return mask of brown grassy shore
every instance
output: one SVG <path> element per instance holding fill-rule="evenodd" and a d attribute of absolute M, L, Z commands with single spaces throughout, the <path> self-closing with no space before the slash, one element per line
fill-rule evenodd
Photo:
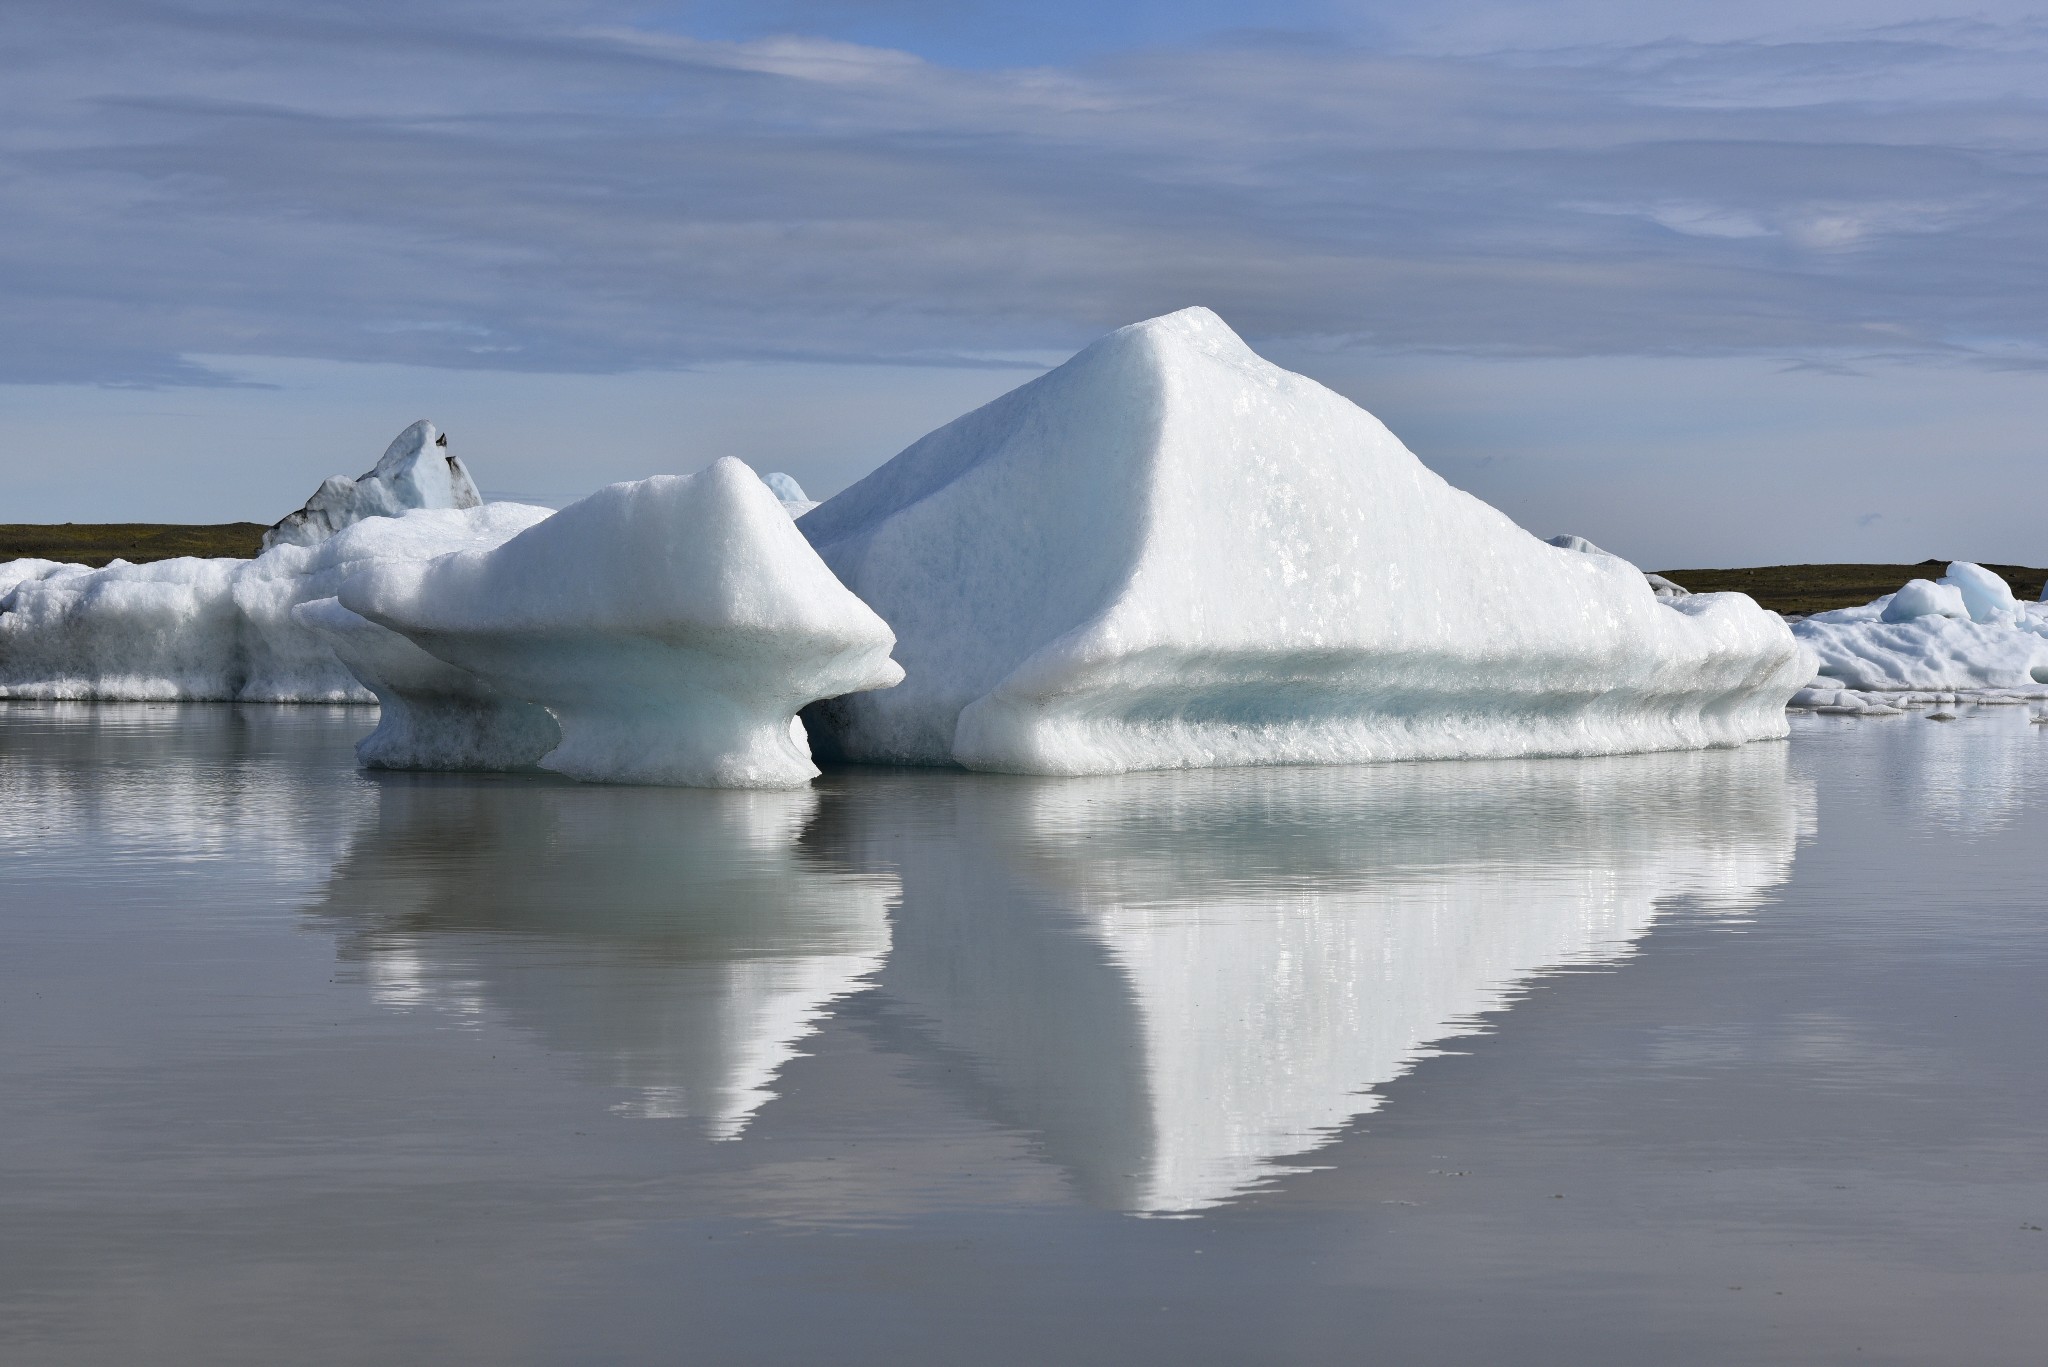
<path fill-rule="evenodd" d="M 1784 614 L 1806 614 L 1860 605 L 1894 591 L 1913 578 L 1939 579 L 1945 571 L 1948 561 L 1931 559 L 1914 564 L 1814 564 L 1725 569 L 1673 569 L 1656 571 L 1693 592 L 1737 591 L 1749 594 L 1763 606 Z M 2022 600 L 2038 600 L 2048 569 L 1987 563 L 1986 568 L 2003 576 Z"/>
<path fill-rule="evenodd" d="M 117 558 L 139 563 L 185 556 L 220 557 L 249 557 L 257 554 L 265 525 L 245 522 L 224 524 L 0 524 L 0 562 L 28 557 L 101 566 Z"/>

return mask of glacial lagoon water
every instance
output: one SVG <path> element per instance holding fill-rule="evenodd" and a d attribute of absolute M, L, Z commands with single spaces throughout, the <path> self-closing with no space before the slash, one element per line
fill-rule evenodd
<path fill-rule="evenodd" d="M 1411 1364 L 2038 1363 L 2048 1356 L 2048 735 L 2022 708 L 1974 709 L 1958 721 L 1801 717 L 1791 743 L 1620 759 L 1225 771 L 1066 781 L 846 767 L 799 794 L 586 787 L 548 777 L 365 775 L 351 764 L 365 709 L 4 704 L 0 720 L 0 1362 L 23 1367 L 94 1364 Z"/>

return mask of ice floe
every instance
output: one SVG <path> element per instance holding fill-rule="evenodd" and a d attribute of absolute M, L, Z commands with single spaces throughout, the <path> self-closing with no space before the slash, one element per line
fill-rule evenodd
<path fill-rule="evenodd" d="M 1428 470 L 1375 418 L 1338 394 L 1258 358 L 1213 313 L 1197 307 L 1115 331 L 1057 369 L 926 437 L 797 524 L 840 578 L 894 628 L 907 679 L 898 689 L 832 702 L 806 715 L 849 758 L 1052 774 L 1227 765 L 1610 752 L 1732 744 L 1785 734 L 1784 702 L 1813 670 L 1782 621 L 1739 594 L 1660 599 L 1626 561 L 1550 547 Z"/>
<path fill-rule="evenodd" d="M 501 541 L 549 515 L 549 509 L 494 502 L 465 509 L 418 510 L 360 520 L 315 545 L 280 544 L 252 559 L 184 557 L 137 565 L 118 562 L 98 570 L 65 565 L 22 580 L 0 595 L 0 698 L 136 701 L 369 702 L 374 698 L 335 656 L 326 639 L 292 618 L 296 605 L 331 595 L 347 575 L 377 560 L 422 558 Z"/>
<path fill-rule="evenodd" d="M 1793 697 L 1791 706 L 1827 712 L 1883 715 L 1893 711 L 1960 702 L 2017 703 L 2048 699 L 2048 605 L 2019 603 L 2003 578 L 1973 563 L 1955 562 L 1940 581 L 1918 579 L 1866 605 L 1814 614 L 1795 623 L 1791 630 L 1819 659 L 1817 677 Z"/>
<path fill-rule="evenodd" d="M 797 711 L 814 700 L 892 685 L 903 673 L 889 657 L 894 638 L 882 620 L 838 581 L 800 534 L 774 492 L 740 461 L 727 458 L 690 477 L 664 476 L 607 487 L 487 552 L 465 552 L 423 562 L 377 564 L 346 580 L 338 594 L 340 606 L 402 635 L 429 654 L 477 677 L 496 692 L 545 706 L 561 725 L 562 743 L 541 761 L 545 767 L 585 780 L 750 787 L 792 786 L 816 776 Z"/>
<path fill-rule="evenodd" d="M 498 542 L 549 514 L 549 510 L 510 503 L 480 504 L 472 483 L 431 423 L 420 422 L 398 436 L 373 471 L 358 480 L 330 479 L 304 509 L 281 522 L 265 538 L 266 549 L 253 559 L 183 557 L 142 564 L 117 560 L 102 568 L 23 559 L 0 565 L 0 698 L 119 701 L 369 702 L 373 697 L 341 663 L 325 639 L 292 618 L 295 606 L 333 593 L 341 578 L 376 559 L 425 557 Z"/>

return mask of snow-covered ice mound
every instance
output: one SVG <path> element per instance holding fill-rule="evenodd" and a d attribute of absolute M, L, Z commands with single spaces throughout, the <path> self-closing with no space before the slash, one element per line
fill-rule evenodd
<path fill-rule="evenodd" d="M 548 509 L 497 502 L 473 508 L 424 510 L 362 520 L 315 546 L 281 544 L 252 559 L 185 557 L 138 565 L 119 562 L 100 569 L 64 565 L 16 583 L 0 597 L 0 698 L 161 701 L 368 702 L 372 700 L 321 636 L 292 619 L 296 604 L 331 595 L 349 573 L 381 559 L 417 559 L 499 543 L 550 514 Z"/>
<path fill-rule="evenodd" d="M 1335 393 L 1258 358 L 1209 310 L 1190 309 L 1113 332 L 1056 370 L 931 434 L 797 523 L 842 580 L 893 627 L 908 680 L 896 690 L 837 701 L 809 713 L 846 757 L 1052 774 L 1220 765 L 1616 752 L 1729 744 L 1785 734 L 1784 702 L 1812 671 L 1781 619 L 1739 594 L 1703 594 L 1662 603 L 1626 561 L 1552 548 L 1425 468 L 1376 418 Z"/>
<path fill-rule="evenodd" d="M 76 574 L 93 572 L 93 567 L 71 562 L 60 562 L 30 557 L 0 563 L 0 599 L 20 584 Z M 127 561 L 117 560 L 114 565 L 126 565 Z"/>
<path fill-rule="evenodd" d="M 1940 581 L 1917 579 L 1867 605 L 1815 614 L 1793 625 L 1792 631 L 1819 659 L 1818 676 L 1793 699 L 1793 705 L 1831 711 L 1863 711 L 1963 700 L 2019 702 L 2048 697 L 2048 605 L 2019 603 L 2003 578 L 1973 563 L 1955 562 Z"/>
<path fill-rule="evenodd" d="M 395 516 L 413 509 L 465 509 L 484 502 L 465 466 L 448 449 L 447 438 L 425 419 L 411 425 L 394 439 L 372 470 L 354 479 L 343 476 L 329 477 L 301 509 L 286 516 L 266 532 L 261 547 L 266 550 L 279 545 L 314 545 L 368 516 Z"/>
<path fill-rule="evenodd" d="M 893 639 L 887 625 L 838 582 L 809 546 L 773 493 L 744 463 L 728 458 L 691 477 L 664 476 L 605 488 L 490 552 L 450 555 L 427 563 L 381 564 L 347 580 L 338 592 L 341 606 L 402 634 L 435 657 L 468 671 L 497 691 L 548 707 L 561 726 L 562 744 L 541 762 L 550 769 L 588 780 L 744 787 L 794 786 L 817 774 L 795 713 L 812 700 L 893 685 L 902 672 L 889 657 Z"/>

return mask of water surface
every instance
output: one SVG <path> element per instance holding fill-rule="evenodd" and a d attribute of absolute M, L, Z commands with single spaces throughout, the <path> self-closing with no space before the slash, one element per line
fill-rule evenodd
<path fill-rule="evenodd" d="M 1071 781 L 848 767 L 793 795 L 586 787 L 546 777 L 365 775 L 351 765 L 363 709 L 5 704 L 0 723 L 0 1359 L 11 1364 L 501 1363 L 2038 1363 L 2048 1329 L 2047 828 L 2048 732 L 2015 708 L 1973 710 L 1959 723 L 1802 717 L 1792 743 L 1627 759 L 1226 771 Z"/>

